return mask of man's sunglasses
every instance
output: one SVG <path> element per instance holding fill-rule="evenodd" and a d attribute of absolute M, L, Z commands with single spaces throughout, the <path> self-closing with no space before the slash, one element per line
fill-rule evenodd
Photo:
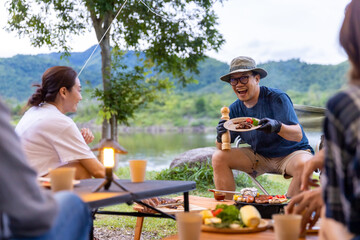
<path fill-rule="evenodd" d="M 236 86 L 238 83 L 239 82 L 243 84 L 247 84 L 249 80 L 250 76 L 249 75 L 245 75 L 243 76 L 242 76 L 238 78 L 232 78 L 230 79 L 230 83 L 232 86 Z"/>

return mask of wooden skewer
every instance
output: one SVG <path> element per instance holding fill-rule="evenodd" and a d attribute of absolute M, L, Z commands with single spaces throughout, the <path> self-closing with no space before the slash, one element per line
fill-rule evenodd
<path fill-rule="evenodd" d="M 208 189 L 208 191 L 213 192 L 217 192 L 228 193 L 241 194 L 241 192 L 235 191 L 220 190 L 214 189 Z"/>

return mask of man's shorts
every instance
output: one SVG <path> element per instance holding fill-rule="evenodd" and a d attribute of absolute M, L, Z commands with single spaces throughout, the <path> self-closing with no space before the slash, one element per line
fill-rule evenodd
<path fill-rule="evenodd" d="M 284 176 L 284 178 L 289 178 L 293 177 L 287 174 L 286 173 L 286 168 L 289 162 L 293 160 L 296 155 L 297 157 L 300 153 L 301 154 L 309 155 L 309 157 L 313 156 L 310 150 L 298 150 L 286 156 L 281 157 L 271 158 L 265 157 L 259 154 L 254 154 L 254 151 L 249 147 L 243 147 L 241 149 L 246 156 L 250 159 L 253 164 L 253 172 L 248 174 L 250 174 L 255 177 L 261 175 L 265 173 L 271 173 L 280 174 Z"/>

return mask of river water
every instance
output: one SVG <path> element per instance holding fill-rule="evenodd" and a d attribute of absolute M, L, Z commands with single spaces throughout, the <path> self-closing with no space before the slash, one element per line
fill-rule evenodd
<path fill-rule="evenodd" d="M 128 166 L 127 160 L 134 159 L 144 159 L 148 160 L 148 170 L 154 170 L 158 171 L 169 167 L 173 159 L 177 156 L 189 150 L 197 148 L 207 147 L 211 147 L 215 146 L 215 138 L 216 134 L 214 129 L 214 133 L 178 133 L 170 132 L 158 134 L 142 133 L 124 134 L 120 134 L 119 138 L 119 142 L 129 153 L 119 157 L 119 162 L 118 166 L 121 167 Z M 305 130 L 306 134 L 312 147 L 314 148 L 318 142 L 321 134 L 320 130 Z"/>

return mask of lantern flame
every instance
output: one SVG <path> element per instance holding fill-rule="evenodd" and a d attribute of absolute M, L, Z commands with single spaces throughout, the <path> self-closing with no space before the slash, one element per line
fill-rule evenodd
<path fill-rule="evenodd" d="M 115 164 L 115 152 L 113 148 L 104 148 L 103 151 L 103 162 L 105 167 L 109 167 L 113 168 Z"/>

